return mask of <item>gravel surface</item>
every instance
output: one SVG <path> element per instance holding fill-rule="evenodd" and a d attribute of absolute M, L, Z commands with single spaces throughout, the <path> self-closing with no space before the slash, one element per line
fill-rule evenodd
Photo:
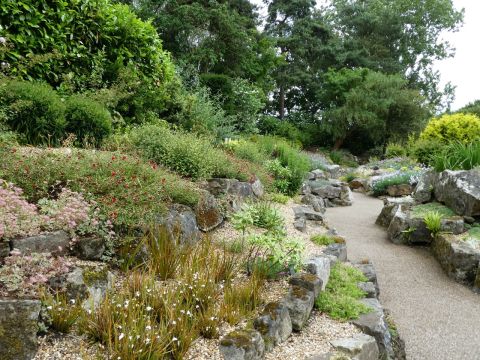
<path fill-rule="evenodd" d="M 349 259 L 353 261 L 359 261 L 367 258 L 372 261 L 377 271 L 381 295 L 380 301 L 391 313 L 396 323 L 401 337 L 405 340 L 408 360 L 480 360 L 480 296 L 475 294 L 468 288 L 449 279 L 428 249 L 394 244 L 388 240 L 384 229 L 374 224 L 383 205 L 380 200 L 355 192 L 353 206 L 328 209 L 326 214 L 329 221 L 347 239 Z"/>
<path fill-rule="evenodd" d="M 101 354 L 102 352 L 98 345 L 91 345 L 84 337 L 73 335 L 68 335 L 50 334 L 50 335 L 38 338 L 39 348 L 37 353 L 33 360 L 78 360 L 99 359 L 106 358 L 106 356 Z"/>

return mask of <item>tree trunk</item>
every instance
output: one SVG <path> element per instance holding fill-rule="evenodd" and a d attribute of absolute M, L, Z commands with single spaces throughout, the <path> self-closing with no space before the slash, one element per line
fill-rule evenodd
<path fill-rule="evenodd" d="M 280 92 L 279 97 L 280 95 L 279 104 L 279 111 L 280 119 L 283 120 L 285 115 L 285 92 L 284 87 L 282 84 L 280 87 Z"/>
<path fill-rule="evenodd" d="M 334 152 L 335 151 L 339 150 L 342 146 L 344 142 L 345 138 L 337 138 L 335 141 L 335 143 L 333 147 Z"/>

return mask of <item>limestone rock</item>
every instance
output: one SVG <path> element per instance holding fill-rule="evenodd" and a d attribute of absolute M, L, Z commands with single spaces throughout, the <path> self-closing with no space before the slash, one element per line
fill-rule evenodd
<path fill-rule="evenodd" d="M 215 197 L 209 193 L 205 191 L 200 198 L 195 210 L 196 219 L 199 229 L 205 232 L 211 231 L 223 223 L 224 217 L 217 201 Z"/>
<path fill-rule="evenodd" d="M 327 246 L 327 248 L 323 250 L 323 253 L 327 255 L 331 255 L 335 256 L 338 260 L 339 261 L 343 262 L 347 261 L 347 249 L 346 244 L 339 244 L 335 243 L 337 244 L 332 244 Z"/>
<path fill-rule="evenodd" d="M 339 174 L 341 168 L 340 165 L 334 164 L 330 165 L 328 164 L 326 165 L 325 166 L 325 171 L 328 173 L 330 178 L 334 178 L 332 179 L 338 178 Z"/>
<path fill-rule="evenodd" d="M 287 340 L 292 332 L 292 323 L 288 309 L 282 302 L 271 302 L 266 305 L 259 317 L 254 320 L 254 327 L 263 336 L 266 351 L 271 351 L 273 347 Z"/>
<path fill-rule="evenodd" d="M 305 267 L 308 272 L 317 276 L 322 280 L 322 286 L 321 290 L 325 290 L 325 288 L 328 282 L 330 274 L 330 266 L 331 260 L 326 256 L 316 256 L 306 262 Z"/>
<path fill-rule="evenodd" d="M 415 200 L 412 197 L 408 196 L 407 197 L 397 198 L 388 197 L 384 199 L 384 206 L 379 216 L 377 217 L 376 224 L 384 227 L 388 227 L 392 220 L 395 213 L 401 205 L 403 210 L 411 207 L 415 204 Z"/>
<path fill-rule="evenodd" d="M 258 360 L 263 359 L 265 351 L 265 343 L 260 333 L 255 330 L 240 330 L 229 333 L 220 341 L 220 352 L 225 360 Z"/>
<path fill-rule="evenodd" d="M 346 338 L 332 341 L 331 344 L 336 350 L 346 354 L 352 358 L 352 360 L 378 360 L 379 356 L 379 350 L 375 338 L 371 336 L 364 334 L 355 334 L 350 338 Z"/>
<path fill-rule="evenodd" d="M 318 169 L 314 170 L 312 172 L 313 176 L 314 174 L 314 179 L 311 180 L 327 179 L 327 173 L 326 175 L 325 171 Z"/>
<path fill-rule="evenodd" d="M 358 263 L 360 264 L 355 264 L 354 266 L 361 271 L 370 283 L 373 283 L 376 291 L 376 296 L 377 298 L 380 293 L 380 291 L 378 283 L 376 271 L 373 265 L 374 264 L 369 263 L 363 264 L 365 263 Z"/>
<path fill-rule="evenodd" d="M 365 297 L 368 298 L 377 298 L 378 296 L 376 288 L 374 283 L 372 282 L 359 282 L 357 285 L 360 289 L 366 293 Z"/>
<path fill-rule="evenodd" d="M 461 171 L 453 171 L 447 170 L 439 174 L 435 182 L 435 189 L 434 187 L 435 198 L 440 202 L 442 202 L 453 210 L 459 215 L 464 216 L 480 216 L 480 170 L 476 169 L 477 170 Z"/>
<path fill-rule="evenodd" d="M 293 285 L 288 295 L 284 300 L 284 303 L 288 309 L 292 323 L 292 327 L 294 331 L 299 331 L 303 328 L 307 321 L 313 308 L 314 302 L 314 293 L 311 291 L 309 291 L 302 287 Z"/>
<path fill-rule="evenodd" d="M 38 322 L 41 306 L 41 302 L 37 300 L 0 299 L 0 359 L 5 360 L 29 360 L 35 357 L 37 349 L 37 340 Z"/>
<path fill-rule="evenodd" d="M 394 358 L 394 354 L 390 335 L 382 307 L 377 299 L 363 299 L 360 301 L 373 310 L 366 314 L 362 314 L 358 319 L 351 321 L 365 333 L 374 337 L 377 343 L 381 357 L 383 358 L 390 359 Z"/>
<path fill-rule="evenodd" d="M 304 217 L 302 217 L 295 220 L 293 226 L 294 224 L 295 229 L 296 229 L 302 232 L 306 231 L 306 218 Z"/>
<path fill-rule="evenodd" d="M 362 192 L 365 192 L 368 188 L 368 181 L 367 179 L 357 178 L 349 182 L 349 186 L 351 190 Z"/>
<path fill-rule="evenodd" d="M 439 263 L 449 276 L 459 282 L 470 285 L 474 284 L 477 278 L 480 264 L 480 250 L 475 249 L 467 242 L 457 239 L 453 235 L 445 234 L 441 234 L 435 238 L 432 244 L 432 250 Z"/>
<path fill-rule="evenodd" d="M 85 260 L 100 260 L 106 250 L 105 243 L 104 239 L 97 237 L 89 237 L 85 238 L 81 238 L 75 242 L 74 249 L 74 254 L 79 258 Z"/>
<path fill-rule="evenodd" d="M 33 252 L 40 253 L 51 253 L 57 255 L 64 255 L 68 253 L 70 244 L 70 236 L 64 231 L 58 231 L 54 232 L 33 236 L 23 238 L 19 238 L 10 240 L 10 249 L 18 249 L 23 254 L 29 254 Z"/>
<path fill-rule="evenodd" d="M 302 197 L 302 203 L 310 206 L 317 212 L 324 213 L 325 211 L 325 203 L 323 199 L 323 198 L 316 196 L 312 194 L 307 194 Z"/>
<path fill-rule="evenodd" d="M 341 188 L 337 186 L 329 185 L 323 185 L 325 186 L 313 187 L 312 187 L 311 191 L 312 193 L 321 197 L 330 199 L 339 198 L 341 193 Z"/>
<path fill-rule="evenodd" d="M 255 180 L 251 185 L 253 193 L 257 198 L 259 198 L 263 197 L 264 193 L 264 187 L 260 180 L 259 179 L 255 179 Z"/>
<path fill-rule="evenodd" d="M 319 295 L 322 289 L 323 284 L 321 279 L 315 275 L 310 273 L 297 273 L 290 278 L 289 283 L 292 285 L 301 287 L 309 291 L 313 292 L 315 299 Z"/>
<path fill-rule="evenodd" d="M 431 201 L 433 193 L 435 180 L 435 174 L 431 171 L 425 173 L 420 177 L 419 181 L 416 186 L 413 193 L 413 197 L 417 202 L 422 203 L 426 203 Z"/>
<path fill-rule="evenodd" d="M 174 204 L 165 216 L 162 216 L 157 219 L 157 226 L 165 228 L 170 239 L 179 245 L 196 243 L 200 237 L 200 232 L 197 223 L 195 213 L 187 206 L 178 204 Z"/>
<path fill-rule="evenodd" d="M 323 214 L 314 210 L 312 207 L 303 205 L 305 206 L 298 206 L 293 208 L 293 209 L 295 216 L 295 220 L 302 218 L 305 218 L 306 220 L 317 221 L 323 221 Z"/>

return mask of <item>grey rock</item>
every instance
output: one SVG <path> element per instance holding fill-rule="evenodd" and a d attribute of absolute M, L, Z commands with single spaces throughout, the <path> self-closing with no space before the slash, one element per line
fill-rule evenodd
<path fill-rule="evenodd" d="M 405 211 L 403 211 L 401 207 L 397 207 L 395 212 L 389 225 L 387 231 L 388 236 L 391 241 L 397 244 L 403 244 L 408 243 L 409 239 L 409 233 L 411 229 L 409 228 L 408 215 Z"/>
<path fill-rule="evenodd" d="M 340 165 L 334 164 L 332 165 L 325 165 L 325 171 L 329 173 L 329 177 L 332 178 L 338 178 L 339 174 L 341 168 Z"/>
<path fill-rule="evenodd" d="M 252 190 L 254 195 L 258 198 L 259 198 L 263 197 L 264 193 L 264 187 L 260 180 L 258 179 L 256 179 L 251 185 Z"/>
<path fill-rule="evenodd" d="M 413 187 L 409 184 L 401 184 L 399 185 L 391 185 L 387 187 L 386 191 L 389 196 L 396 197 L 405 196 L 410 195 L 413 191 Z"/>
<path fill-rule="evenodd" d="M 377 298 L 380 293 L 376 271 L 373 265 L 374 264 L 369 263 L 363 264 L 365 263 L 360 263 L 353 265 L 362 272 L 369 282 L 373 283 L 376 291 L 376 296 Z"/>
<path fill-rule="evenodd" d="M 64 231 L 58 231 L 34 236 L 14 239 L 10 240 L 10 249 L 17 249 L 24 254 L 29 254 L 33 252 L 38 253 L 51 253 L 57 255 L 64 255 L 69 252 L 70 242 L 70 236 Z"/>
<path fill-rule="evenodd" d="M 312 187 L 311 191 L 312 193 L 321 197 L 330 199 L 339 198 L 341 193 L 341 188 L 338 186 L 328 185 L 325 185 L 317 187 Z"/>
<path fill-rule="evenodd" d="M 307 172 L 307 174 L 305 176 L 305 180 L 309 180 L 310 181 L 315 180 L 316 177 L 314 173 L 312 172 Z"/>
<path fill-rule="evenodd" d="M 380 355 L 382 359 L 393 359 L 394 355 L 391 338 L 385 318 L 384 312 L 382 307 L 377 299 L 362 299 L 361 302 L 372 309 L 372 311 L 366 314 L 362 314 L 358 319 L 351 321 L 365 333 L 375 338 L 379 349 Z"/>
<path fill-rule="evenodd" d="M 41 306 L 41 302 L 37 300 L 0 299 L 0 359 L 5 360 L 28 360 L 33 359 L 37 351 L 37 341 L 38 323 Z"/>
<path fill-rule="evenodd" d="M 474 224 L 476 220 L 474 220 L 476 219 L 470 216 L 464 216 L 463 218 L 465 223 L 470 224 Z"/>
<path fill-rule="evenodd" d="M 288 295 L 284 300 L 284 303 L 288 309 L 292 323 L 292 327 L 294 331 L 300 331 L 305 325 L 308 319 L 313 308 L 314 302 L 314 295 L 312 291 L 309 291 L 302 287 L 296 286 L 292 286 Z"/>
<path fill-rule="evenodd" d="M 302 217 L 295 220 L 293 226 L 294 224 L 294 228 L 302 232 L 306 231 L 306 218 L 304 217 Z"/>
<path fill-rule="evenodd" d="M 312 207 L 308 206 L 298 206 L 293 208 L 295 220 L 299 219 L 300 218 L 305 218 L 306 220 L 317 221 L 323 221 L 323 214 L 314 210 Z"/>
<path fill-rule="evenodd" d="M 432 171 L 428 171 L 422 175 L 413 192 L 413 197 L 417 202 L 422 203 L 426 203 L 431 201 L 433 193 L 435 180 L 435 175 Z"/>
<path fill-rule="evenodd" d="M 273 347 L 287 340 L 292 332 L 292 323 L 288 309 L 284 303 L 280 302 L 272 302 L 267 304 L 261 314 L 254 321 L 254 327 L 263 337 L 266 351 L 271 351 Z"/>
<path fill-rule="evenodd" d="M 316 256 L 306 262 L 305 267 L 306 271 L 319 277 L 322 281 L 322 285 L 321 290 L 325 290 L 325 288 L 328 282 L 330 274 L 331 262 L 330 258 L 326 256 Z"/>
<path fill-rule="evenodd" d="M 317 169 L 311 172 L 314 176 L 314 178 L 313 179 L 309 179 L 312 180 L 327 179 L 327 175 L 326 174 L 323 170 Z"/>
<path fill-rule="evenodd" d="M 336 350 L 346 354 L 352 358 L 352 360 L 378 360 L 379 356 L 379 350 L 375 338 L 366 334 L 355 334 L 350 338 L 346 338 L 332 341 L 331 344 Z"/>
<path fill-rule="evenodd" d="M 435 238 L 432 244 L 432 251 L 447 275 L 459 282 L 471 285 L 475 283 L 478 274 L 478 270 L 480 262 L 480 250 L 474 248 L 467 242 L 460 240 L 449 234 L 441 234 Z"/>
<path fill-rule="evenodd" d="M 335 243 L 337 244 L 333 244 L 326 246 L 328 247 L 323 250 L 323 253 L 327 255 L 331 255 L 335 256 L 338 260 L 339 261 L 343 262 L 347 261 L 347 249 L 346 244 L 339 244 Z"/>
<path fill-rule="evenodd" d="M 408 196 L 406 197 L 396 198 L 388 197 L 384 199 L 384 206 L 379 216 L 377 217 L 376 224 L 384 227 L 388 227 L 392 220 L 395 213 L 401 205 L 403 211 L 415 205 L 415 201 L 412 197 Z"/>
<path fill-rule="evenodd" d="M 200 198 L 195 209 L 196 220 L 198 227 L 201 231 L 208 232 L 214 229 L 223 223 L 224 217 L 216 198 L 211 194 L 205 191 Z"/>
<path fill-rule="evenodd" d="M 79 258 L 85 260 L 100 260 L 106 250 L 105 243 L 104 239 L 97 237 L 89 237 L 85 238 L 81 238 L 75 242 L 74 249 L 74 254 Z"/>
<path fill-rule="evenodd" d="M 351 190 L 362 192 L 365 192 L 368 188 L 368 180 L 366 179 L 360 178 L 356 178 L 349 182 L 349 186 Z"/>
<path fill-rule="evenodd" d="M 447 170 L 439 174 L 436 180 L 434 189 L 435 197 L 439 202 L 442 202 L 453 210 L 459 215 L 464 216 L 480 216 L 480 170 L 474 169 L 475 170 L 463 171 L 453 171 Z"/>
<path fill-rule="evenodd" d="M 313 292 L 315 299 L 319 295 L 322 289 L 323 284 L 322 279 L 315 275 L 310 273 L 296 273 L 289 279 L 289 283 L 292 285 L 301 287 L 309 291 Z"/>
<path fill-rule="evenodd" d="M 366 293 L 365 297 L 368 298 L 377 298 L 378 296 L 375 284 L 372 282 L 359 282 L 357 285 L 360 289 Z"/>
<path fill-rule="evenodd" d="M 325 205 L 324 200 L 320 197 L 316 196 L 312 194 L 307 194 L 302 197 L 302 203 L 310 206 L 317 212 L 324 213 L 325 211 Z"/>
<path fill-rule="evenodd" d="M 258 360 L 263 359 L 265 351 L 265 344 L 261 335 L 258 331 L 250 329 L 251 330 L 239 330 L 230 333 L 220 340 L 220 352 L 225 360 Z"/>
<path fill-rule="evenodd" d="M 300 190 L 300 192 L 302 195 L 306 195 L 311 193 L 311 187 L 308 183 L 304 183 L 303 185 L 302 183 L 302 186 Z"/>
<path fill-rule="evenodd" d="M 174 204 L 165 216 L 160 216 L 157 220 L 156 225 L 158 229 L 166 229 L 169 238 L 177 244 L 181 245 L 186 244 L 195 244 L 200 238 L 200 232 L 197 223 L 195 213 L 187 206 L 178 204 Z"/>

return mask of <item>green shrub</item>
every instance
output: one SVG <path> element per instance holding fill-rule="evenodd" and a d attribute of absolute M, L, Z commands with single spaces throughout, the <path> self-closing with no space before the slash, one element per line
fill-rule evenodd
<path fill-rule="evenodd" d="M 65 116 L 67 124 L 66 129 L 67 133 L 72 133 L 76 135 L 77 139 L 80 143 L 87 141 L 98 145 L 102 139 L 110 134 L 112 129 L 112 120 L 110 114 L 103 105 L 86 97 L 79 95 L 74 95 L 67 98 Z"/>
<path fill-rule="evenodd" d="M 6 124 L 13 130 L 22 135 L 27 143 L 35 145 L 40 144 L 45 144 L 54 145 L 58 144 L 64 135 L 66 123 L 65 118 L 65 106 L 61 99 L 53 89 L 47 85 L 38 83 L 18 81 L 2 81 L 0 84 L 0 106 L 3 110 Z"/>
<path fill-rule="evenodd" d="M 465 144 L 460 142 L 455 142 L 445 146 L 443 150 L 437 153 L 433 154 L 431 162 L 435 170 L 439 172 L 446 170 L 470 170 L 476 167 L 480 166 L 480 140 L 473 141 L 475 142 Z"/>
<path fill-rule="evenodd" d="M 311 236 L 310 240 L 316 244 L 321 246 L 323 245 L 325 246 L 336 243 L 332 236 L 330 236 L 326 234 L 319 234 Z"/>
<path fill-rule="evenodd" d="M 273 202 L 285 205 L 291 199 L 290 197 L 280 193 L 268 193 L 270 194 L 266 194 L 266 199 Z"/>
<path fill-rule="evenodd" d="M 0 178 L 14 183 L 23 189 L 26 196 L 32 203 L 41 198 L 47 197 L 61 186 L 67 185 L 73 191 L 83 192 L 88 197 L 96 201 L 104 214 L 108 214 L 109 218 L 117 225 L 136 228 L 148 224 L 160 213 L 164 212 L 168 203 L 173 202 L 193 206 L 197 204 L 199 197 L 198 189 L 192 184 L 152 164 L 147 163 L 136 157 L 114 152 L 74 150 L 70 153 L 63 149 L 48 149 L 44 150 L 23 148 L 14 149 L 0 148 Z"/>
<path fill-rule="evenodd" d="M 263 164 L 267 161 L 268 157 L 266 153 L 260 149 L 258 145 L 252 141 L 244 140 L 240 140 L 238 141 L 229 141 L 225 146 L 233 151 L 236 157 L 253 162 L 259 164 Z"/>
<path fill-rule="evenodd" d="M 427 165 L 431 165 L 433 161 L 433 157 L 437 154 L 442 151 L 445 145 L 438 140 L 434 139 L 426 140 L 428 139 L 419 139 L 413 143 L 412 142 L 411 149 L 411 153 L 409 155 L 417 159 L 417 161 L 423 164 Z"/>
<path fill-rule="evenodd" d="M 386 154 L 385 154 L 387 158 L 402 157 L 406 156 L 407 154 L 407 150 L 402 144 L 396 143 L 389 143 L 387 146 L 386 150 Z"/>
<path fill-rule="evenodd" d="M 467 114 L 458 113 L 449 115 L 451 114 L 444 115 L 439 118 L 431 119 L 424 130 L 420 135 L 420 139 L 427 140 L 435 140 L 443 142 L 449 142 L 458 141 L 466 144 L 480 138 L 480 118 L 472 114 Z"/>
<path fill-rule="evenodd" d="M 345 264 L 338 262 L 331 268 L 330 278 L 325 291 L 320 293 L 319 297 L 315 300 L 315 306 L 321 311 L 326 313 L 334 319 L 345 320 L 357 319 L 359 315 L 372 311 L 366 306 L 357 300 L 365 296 L 365 292 L 358 288 L 357 283 L 368 281 L 361 271 Z"/>
<path fill-rule="evenodd" d="M 336 151 L 331 151 L 329 155 L 331 160 L 336 164 L 351 167 L 359 167 L 358 163 L 354 159 L 353 155 L 348 152 L 340 150 Z"/>

